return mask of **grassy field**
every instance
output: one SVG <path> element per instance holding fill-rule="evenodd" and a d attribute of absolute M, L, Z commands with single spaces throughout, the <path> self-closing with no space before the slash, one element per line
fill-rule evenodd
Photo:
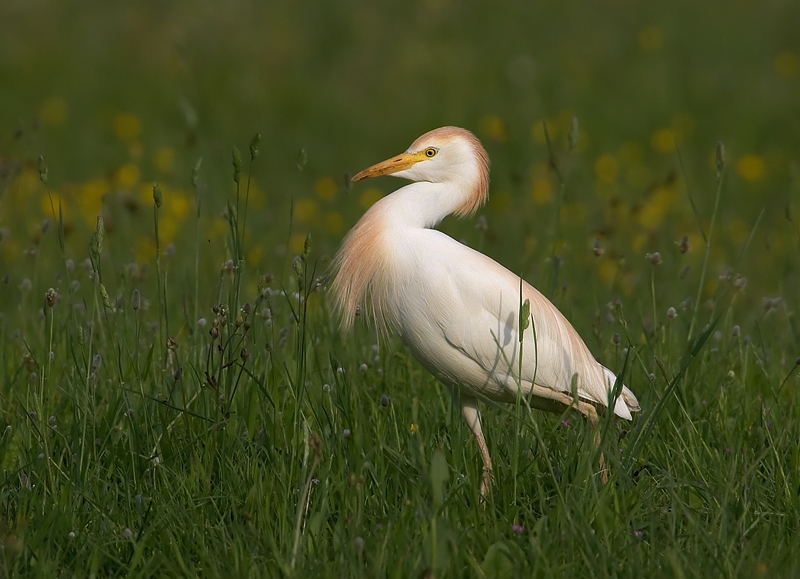
<path fill-rule="evenodd" d="M 378 4 L 290 2 L 67 3 L 11 0 L 0 4 L 0 577 L 795 577 L 800 575 L 800 327 L 795 313 L 800 305 L 800 5 L 792 0 L 646 4 L 627 1 L 461 5 L 451 0 Z M 471 434 L 445 392 L 397 340 L 381 344 L 367 322 L 342 337 L 325 289 L 330 260 L 344 234 L 376 199 L 402 184 L 390 179 L 350 185 L 347 175 L 405 149 L 421 132 L 446 124 L 462 125 L 478 134 L 492 158 L 491 199 L 476 219 L 444 221 L 442 230 L 521 273 L 564 311 L 600 361 L 624 376 L 643 407 L 632 423 L 604 420 L 601 447 L 610 465 L 610 483 L 600 484 L 590 428 L 574 413 L 557 416 L 486 404 L 482 413 L 496 481 L 486 506 L 478 500 L 481 459 Z"/>

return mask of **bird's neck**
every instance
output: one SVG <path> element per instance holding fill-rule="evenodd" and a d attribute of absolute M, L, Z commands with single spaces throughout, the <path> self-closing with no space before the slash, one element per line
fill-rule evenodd
<path fill-rule="evenodd" d="M 433 228 L 445 217 L 457 211 L 463 204 L 463 188 L 451 183 L 415 182 L 399 189 L 380 201 L 381 207 L 381 213 L 389 226 L 429 228 Z"/>

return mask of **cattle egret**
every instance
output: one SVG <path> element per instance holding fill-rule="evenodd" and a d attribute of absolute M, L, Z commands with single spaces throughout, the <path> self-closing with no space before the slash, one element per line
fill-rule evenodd
<path fill-rule="evenodd" d="M 493 260 L 433 228 L 447 215 L 469 216 L 488 199 L 489 166 L 487 154 L 477 138 L 467 130 L 444 126 L 422 135 L 403 153 L 368 168 L 353 177 L 353 182 L 386 174 L 414 181 L 374 203 L 347 235 L 333 265 L 339 270 L 331 288 L 345 331 L 351 328 L 360 305 L 366 303 L 380 332 L 396 331 L 418 361 L 453 392 L 453 399 L 460 402 L 462 415 L 477 441 L 484 465 L 480 486 L 481 499 L 486 497 L 492 478 L 492 463 L 482 431 L 478 402 L 480 398 L 507 403 L 517 401 L 518 391 L 536 408 L 560 413 L 571 406 L 581 412 L 595 428 L 595 444 L 599 443 L 597 407 L 606 407 L 611 399 L 616 375 L 596 361 L 574 328 L 545 296 Z M 626 386 L 612 403 L 615 415 L 631 420 L 631 412 L 640 409 L 636 398 Z M 530 323 L 520 322 L 520 311 L 527 311 L 525 300 L 530 304 Z M 606 477 L 601 454 L 601 473 Z"/>

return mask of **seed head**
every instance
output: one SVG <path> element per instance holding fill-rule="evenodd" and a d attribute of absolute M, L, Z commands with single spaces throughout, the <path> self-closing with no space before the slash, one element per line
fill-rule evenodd
<path fill-rule="evenodd" d="M 154 182 L 152 187 L 153 191 L 153 199 L 155 204 L 157 208 L 161 207 L 163 200 L 163 195 L 161 190 L 158 184 Z"/>
<path fill-rule="evenodd" d="M 653 265 L 659 265 L 663 262 L 661 256 L 659 252 L 655 252 L 653 253 L 647 253 L 645 257 L 650 260 Z"/>
<path fill-rule="evenodd" d="M 599 257 L 603 255 L 604 251 L 604 250 L 601 244 L 601 240 L 597 237 L 594 242 L 593 249 L 592 247 L 593 254 L 595 257 Z"/>
<path fill-rule="evenodd" d="M 104 222 L 102 217 L 98 216 L 96 219 L 96 229 L 90 241 L 90 252 L 93 258 L 97 259 L 102 254 L 104 239 Z"/>
<path fill-rule="evenodd" d="M 671 319 L 675 318 L 677 316 L 677 312 L 675 308 L 674 307 L 670 307 L 667 311 L 667 316 Z"/>
<path fill-rule="evenodd" d="M 296 164 L 298 171 L 303 171 L 307 163 L 308 159 L 307 153 L 305 148 L 301 148 L 298 153 Z"/>
<path fill-rule="evenodd" d="M 48 180 L 48 168 L 45 162 L 44 157 L 40 155 L 38 159 L 38 171 L 40 180 L 43 184 L 47 184 Z"/>
<path fill-rule="evenodd" d="M 240 174 L 242 166 L 242 162 L 241 155 L 237 147 L 233 145 L 232 150 L 232 162 L 234 170 L 233 178 L 234 182 L 238 184 L 240 181 Z"/>
<path fill-rule="evenodd" d="M 531 308 L 529 299 L 526 299 L 522 305 L 520 313 L 520 318 L 519 322 L 520 326 L 520 335 L 519 339 L 521 343 L 523 338 L 523 334 L 524 330 L 528 328 L 530 324 L 530 314 Z"/>
<path fill-rule="evenodd" d="M 684 236 L 679 244 L 679 248 L 682 255 L 686 253 L 691 249 L 691 245 L 688 236 Z"/>
<path fill-rule="evenodd" d="M 304 270 L 303 261 L 300 256 L 296 256 L 293 261 L 292 265 L 298 277 L 302 277 Z"/>
<path fill-rule="evenodd" d="M 138 311 L 141 306 L 141 295 L 139 289 L 134 289 L 132 294 L 131 303 L 131 307 L 133 311 Z"/>
<path fill-rule="evenodd" d="M 579 123 L 577 115 L 573 115 L 570 120 L 570 125 L 568 135 L 568 143 L 569 151 L 572 151 L 576 147 L 578 143 L 579 133 Z"/>
<path fill-rule="evenodd" d="M 716 149 L 715 157 L 717 174 L 719 176 L 722 172 L 725 166 L 726 157 L 725 150 L 724 146 L 721 141 L 718 141 Z"/>
<path fill-rule="evenodd" d="M 106 289 L 104 285 L 101 282 L 100 287 L 100 292 L 104 307 L 111 309 L 111 306 L 109 297 Z"/>
<path fill-rule="evenodd" d="M 250 155 L 251 161 L 255 160 L 259 156 L 260 152 L 259 147 L 260 147 L 261 133 L 256 133 L 252 139 L 249 146 L 250 150 Z"/>
<path fill-rule="evenodd" d="M 57 301 L 58 295 L 55 289 L 49 288 L 46 293 L 45 298 L 46 305 L 50 308 L 54 307 Z"/>
<path fill-rule="evenodd" d="M 200 157 L 195 164 L 191 176 L 191 183 L 194 188 L 197 188 L 199 180 L 199 175 L 202 163 L 202 157 Z"/>

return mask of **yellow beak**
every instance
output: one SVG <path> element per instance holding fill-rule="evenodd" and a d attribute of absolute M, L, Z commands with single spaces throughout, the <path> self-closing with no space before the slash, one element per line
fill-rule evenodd
<path fill-rule="evenodd" d="M 358 181 L 369 178 L 385 175 L 389 175 L 409 168 L 419 162 L 426 159 L 423 153 L 403 153 L 374 165 L 356 174 L 350 181 Z"/>

